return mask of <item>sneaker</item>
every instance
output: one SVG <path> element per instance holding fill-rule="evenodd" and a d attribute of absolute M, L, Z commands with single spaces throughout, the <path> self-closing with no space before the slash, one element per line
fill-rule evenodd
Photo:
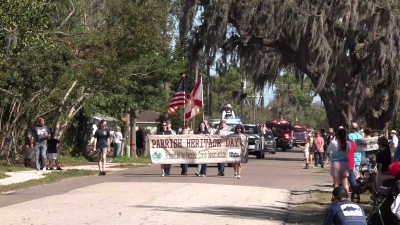
<path fill-rule="evenodd" d="M 44 167 L 43 170 L 44 174 L 46 171 L 46 167 Z"/>
<path fill-rule="evenodd" d="M 220 176 L 223 176 L 226 175 L 222 172 L 221 174 L 220 172 Z"/>
<path fill-rule="evenodd" d="M 238 175 L 236 171 L 234 174 L 234 175 L 236 179 Z"/>
<path fill-rule="evenodd" d="M 53 170 L 55 168 L 51 167 L 50 166 L 49 170 Z"/>
<path fill-rule="evenodd" d="M 104 170 L 102 173 L 103 176 L 107 174 L 106 173 Z"/>
<path fill-rule="evenodd" d="M 236 176 L 237 179 L 241 179 L 241 176 L 239 175 Z"/>
<path fill-rule="evenodd" d="M 197 176 L 200 176 L 199 172 L 195 172 L 196 177 Z"/>
<path fill-rule="evenodd" d="M 206 177 L 206 175 L 204 174 L 201 176 Z"/>
<path fill-rule="evenodd" d="M 164 177 L 165 175 L 164 171 L 163 173 L 162 171 L 161 177 Z"/>
<path fill-rule="evenodd" d="M 64 170 L 60 167 L 57 167 L 57 170 Z"/>
<path fill-rule="evenodd" d="M 102 172 L 99 172 L 99 176 L 102 176 Z"/>

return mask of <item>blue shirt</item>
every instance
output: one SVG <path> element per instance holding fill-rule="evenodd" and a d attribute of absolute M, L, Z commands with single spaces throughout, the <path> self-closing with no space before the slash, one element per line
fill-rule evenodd
<path fill-rule="evenodd" d="M 336 203 L 332 203 L 328 209 L 326 211 L 324 219 L 324 225 L 333 225 L 331 224 L 340 225 L 367 225 L 365 213 L 363 207 L 359 205 L 348 200 L 343 200 L 341 201 Z"/>
<path fill-rule="evenodd" d="M 361 152 L 356 152 L 354 153 L 355 159 L 355 164 L 356 166 L 360 166 L 361 162 L 361 158 L 365 158 L 366 156 L 365 152 L 359 153 Z M 358 132 L 354 131 L 353 132 L 348 134 L 349 139 L 353 141 L 360 139 L 363 139 L 362 135 Z"/>

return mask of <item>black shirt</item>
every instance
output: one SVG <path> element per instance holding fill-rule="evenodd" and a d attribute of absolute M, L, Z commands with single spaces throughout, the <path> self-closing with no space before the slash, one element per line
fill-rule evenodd
<path fill-rule="evenodd" d="M 57 153 L 57 146 L 59 142 L 60 144 L 60 141 L 56 139 L 52 138 L 48 140 L 47 141 L 48 148 L 47 149 L 48 153 Z"/>
<path fill-rule="evenodd" d="M 382 165 L 382 171 L 380 172 L 387 172 L 390 164 L 391 164 L 391 153 L 390 148 L 388 145 L 384 150 L 378 151 L 378 153 L 376 155 L 376 163 L 381 163 Z"/>

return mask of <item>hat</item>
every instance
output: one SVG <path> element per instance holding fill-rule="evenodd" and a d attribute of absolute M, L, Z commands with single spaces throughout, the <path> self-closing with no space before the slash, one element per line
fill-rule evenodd
<path fill-rule="evenodd" d="M 333 191 L 332 194 L 335 198 L 348 198 L 348 193 L 347 189 L 342 186 L 339 186 L 335 188 L 334 189 Z"/>
<path fill-rule="evenodd" d="M 390 133 L 392 134 L 396 134 L 396 130 L 391 130 Z"/>
<path fill-rule="evenodd" d="M 225 107 L 231 108 L 233 107 L 229 104 L 225 105 Z"/>
<path fill-rule="evenodd" d="M 339 129 L 344 129 L 344 127 L 343 126 L 339 126 L 338 130 Z"/>

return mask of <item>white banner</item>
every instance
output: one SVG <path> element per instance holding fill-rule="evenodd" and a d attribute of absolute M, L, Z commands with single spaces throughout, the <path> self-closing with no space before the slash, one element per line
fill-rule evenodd
<path fill-rule="evenodd" d="M 229 163 L 246 162 L 248 156 L 242 154 L 241 146 L 241 139 L 239 135 L 235 134 L 229 136 L 207 135 L 148 135 L 148 145 L 150 149 L 150 155 L 153 164 L 193 164 L 216 163 Z"/>

